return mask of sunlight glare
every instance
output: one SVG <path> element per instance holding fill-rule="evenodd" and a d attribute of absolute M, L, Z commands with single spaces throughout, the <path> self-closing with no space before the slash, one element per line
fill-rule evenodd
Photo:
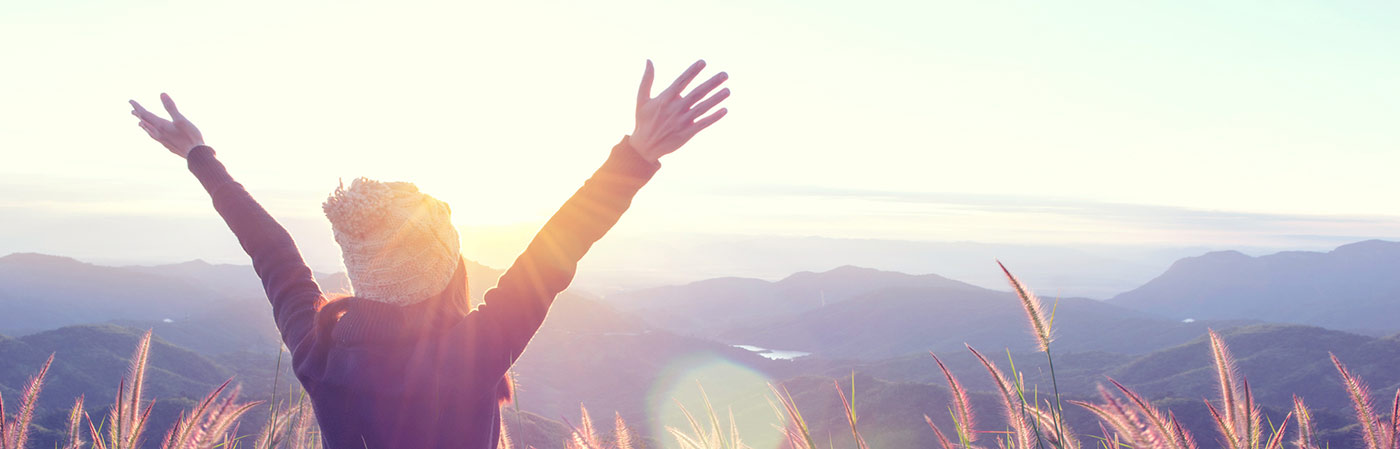
<path fill-rule="evenodd" d="M 676 358 L 661 372 L 650 389 L 647 400 L 650 431 L 667 448 L 677 447 L 676 439 L 666 428 L 676 428 L 688 435 L 695 435 L 680 406 L 684 407 L 707 432 L 710 428 L 710 416 L 706 407 L 705 396 L 716 407 L 714 413 L 721 423 L 721 428 L 726 439 L 731 432 L 729 418 L 731 410 L 741 440 L 746 446 L 758 449 L 778 448 L 781 444 L 779 428 L 786 425 L 785 419 L 776 414 L 772 404 L 777 404 L 769 388 L 770 379 L 762 373 L 729 360 L 719 354 L 702 352 Z"/>

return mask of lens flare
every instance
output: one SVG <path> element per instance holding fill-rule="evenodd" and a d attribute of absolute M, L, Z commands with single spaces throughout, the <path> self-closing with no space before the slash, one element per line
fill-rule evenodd
<path fill-rule="evenodd" d="M 676 439 L 667 428 L 675 428 L 692 437 L 697 433 L 681 407 L 692 415 L 708 439 L 717 419 L 720 433 L 727 442 L 735 431 L 731 428 L 730 413 L 740 439 L 745 445 L 757 449 L 777 449 L 781 443 L 780 428 L 786 424 L 786 419 L 775 412 L 769 387 L 770 379 L 762 373 L 714 353 L 704 352 L 678 357 L 669 363 L 654 382 L 648 393 L 647 403 L 649 432 L 666 448 L 679 448 Z M 706 399 L 713 408 L 707 407 Z"/>

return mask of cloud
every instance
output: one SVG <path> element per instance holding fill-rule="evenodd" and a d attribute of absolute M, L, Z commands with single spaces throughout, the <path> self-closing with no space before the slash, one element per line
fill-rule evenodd
<path fill-rule="evenodd" d="M 807 201 L 858 201 L 870 204 L 865 210 L 872 216 L 950 216 L 982 215 L 985 220 L 1003 222 L 1010 220 L 1016 224 L 1000 224 L 1028 231 L 1064 231 L 1074 227 L 1075 232 L 1120 232 L 1155 233 L 1198 241 L 1182 240 L 1182 245 L 1215 243 L 1224 236 L 1246 237 L 1238 245 L 1280 246 L 1295 242 L 1306 246 L 1327 245 L 1364 239 L 1400 236 L 1400 217 L 1385 215 L 1345 215 L 1299 214 L 1200 209 L 1175 206 L 1121 203 L 1027 195 L 972 194 L 941 192 L 920 192 L 785 186 L 752 187 L 715 192 L 727 196 L 797 198 Z"/>
<path fill-rule="evenodd" d="M 849 189 L 785 187 L 770 187 L 725 193 L 748 195 L 759 194 L 866 200 L 936 206 L 951 206 L 971 210 L 991 212 L 1040 213 L 1073 215 L 1099 218 L 1164 224 L 1195 225 L 1214 225 L 1234 223 L 1295 223 L 1299 222 L 1338 223 L 1374 223 L 1381 222 L 1400 224 L 1400 217 L 1379 215 L 1373 216 L 1285 214 L 1201 209 L 1173 206 L 1105 202 L 1024 195 L 967 194 L 960 193 L 890 191 Z"/>

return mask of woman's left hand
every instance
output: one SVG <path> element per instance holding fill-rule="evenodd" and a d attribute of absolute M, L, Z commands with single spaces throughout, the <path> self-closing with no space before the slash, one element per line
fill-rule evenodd
<path fill-rule="evenodd" d="M 161 93 L 161 99 L 166 111 L 171 115 L 171 120 L 164 119 L 148 111 L 133 99 L 129 101 L 133 109 L 130 113 L 140 119 L 139 125 L 152 138 L 180 157 L 186 158 L 190 150 L 197 146 L 204 145 L 202 135 L 195 125 L 180 113 L 172 99 L 167 94 Z"/>
<path fill-rule="evenodd" d="M 654 72 L 652 62 L 648 60 L 639 91 L 636 116 L 636 128 L 629 138 L 629 143 L 645 159 L 654 163 L 662 156 L 677 150 L 696 134 L 725 116 L 728 110 L 723 108 L 702 118 L 705 114 L 730 95 L 729 89 L 725 88 L 706 98 L 712 91 L 728 78 L 725 72 L 718 73 L 685 95 L 681 93 L 706 65 L 703 60 L 697 61 L 660 94 L 656 97 L 650 97 Z"/>

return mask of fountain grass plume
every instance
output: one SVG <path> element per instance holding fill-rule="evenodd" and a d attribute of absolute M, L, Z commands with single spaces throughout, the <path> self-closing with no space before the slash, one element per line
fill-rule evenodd
<path fill-rule="evenodd" d="M 1184 448 L 1191 449 L 1198 449 L 1198 446 L 1193 436 L 1184 428 L 1182 426 L 1180 422 L 1175 416 L 1173 411 L 1168 411 L 1168 417 L 1169 421 L 1172 425 L 1173 431 L 1173 437 L 1177 439 Z"/>
<path fill-rule="evenodd" d="M 287 420 L 293 423 L 288 430 L 289 434 L 285 436 L 285 440 L 290 442 L 290 449 L 314 449 L 322 447 L 321 441 L 312 403 L 303 391 L 298 397 L 297 401 L 287 415 L 295 415 L 295 420 Z"/>
<path fill-rule="evenodd" d="M 1165 449 L 1191 449 L 1195 444 L 1188 444 L 1191 440 L 1189 434 L 1176 423 L 1173 415 L 1165 415 L 1140 395 L 1110 377 L 1110 382 L 1121 391 L 1143 416 L 1149 425 L 1149 431 L 1155 433 L 1152 438 L 1153 446 Z"/>
<path fill-rule="evenodd" d="M 1400 448 L 1400 389 L 1397 389 L 1392 408 L 1391 421 L 1388 434 L 1389 438 L 1389 448 Z"/>
<path fill-rule="evenodd" d="M 1246 442 L 1249 449 L 1257 449 L 1261 440 L 1261 434 L 1262 430 L 1261 421 L 1262 416 L 1258 407 L 1255 403 L 1253 398 L 1252 391 L 1249 387 L 1247 377 L 1242 377 L 1240 383 L 1244 399 L 1239 414 L 1244 429 L 1243 436 L 1247 438 Z"/>
<path fill-rule="evenodd" d="M 1288 423 L 1292 416 L 1292 412 L 1290 412 L 1281 422 L 1278 428 L 1274 430 L 1273 434 L 1266 445 L 1264 449 L 1281 449 L 1285 434 L 1288 427 Z"/>
<path fill-rule="evenodd" d="M 1382 436 L 1382 430 L 1379 425 L 1380 421 L 1374 409 L 1372 398 L 1364 381 L 1351 373 L 1335 354 L 1330 354 L 1332 361 L 1342 377 L 1343 383 L 1353 404 L 1358 422 L 1361 424 L 1362 436 L 1367 449 L 1387 449 L 1381 442 L 1388 440 Z"/>
<path fill-rule="evenodd" d="M 615 412 L 614 440 L 609 444 L 603 440 L 603 435 L 598 432 L 586 407 L 580 403 L 580 425 L 575 427 L 565 419 L 565 423 L 569 425 L 571 429 L 569 439 L 564 442 L 565 449 L 633 449 L 634 443 L 629 429 L 625 421 L 619 413 Z M 713 446 L 707 446 L 711 440 L 689 436 L 676 429 L 667 427 L 667 430 L 673 432 L 683 448 L 711 449 Z M 509 443 L 503 435 L 502 448 L 509 448 Z M 689 412 L 682 407 L 683 412 L 690 418 Z M 698 430 L 698 424 L 692 419 L 692 423 Z"/>
<path fill-rule="evenodd" d="M 0 448 L 7 449 L 22 449 L 26 447 L 30 429 L 33 419 L 38 396 L 41 390 L 48 371 L 55 357 L 51 354 L 37 373 L 31 378 L 22 391 L 19 407 L 13 422 L 9 422 L 6 415 L 2 396 L 0 396 Z"/>
<path fill-rule="evenodd" d="M 852 389 L 850 402 L 838 382 L 833 381 L 840 397 L 853 437 L 858 449 L 869 449 L 868 445 L 864 440 L 857 428 L 857 416 L 854 409 L 853 402 L 855 395 L 855 389 L 854 376 L 853 374 L 851 385 Z"/>
<path fill-rule="evenodd" d="M 616 445 L 618 449 L 632 449 L 633 447 L 631 432 L 619 412 L 615 412 L 615 429 L 614 429 Z"/>
<path fill-rule="evenodd" d="M 1039 350 L 1046 355 L 1055 401 L 1051 410 L 1054 435 L 1067 435 L 1063 418 L 1063 408 L 1054 367 L 1053 358 L 1050 351 L 1050 344 L 1053 340 L 1053 332 L 1054 310 L 1047 316 L 1041 301 L 1036 295 L 1013 275 L 1009 271 L 1001 262 L 997 261 L 998 265 L 1015 291 L 1020 300 L 1036 339 Z"/>
<path fill-rule="evenodd" d="M 1095 437 L 1100 439 L 1102 449 L 1119 449 L 1125 446 L 1121 441 L 1121 438 L 1115 433 L 1111 433 L 1101 420 L 1098 424 L 1101 431 L 1102 437 Z"/>
<path fill-rule="evenodd" d="M 1148 432 L 1148 428 L 1138 413 L 1127 407 L 1106 388 L 1101 384 L 1097 386 L 1097 390 L 1104 402 L 1103 406 L 1080 401 L 1070 401 L 1089 410 L 1113 427 L 1118 434 L 1126 436 L 1131 447 L 1151 447 L 1155 441 L 1152 433 Z"/>
<path fill-rule="evenodd" d="M 1105 434 L 1104 441 L 1109 441 L 1108 430 L 1102 425 L 1106 423 L 1113 427 L 1117 435 L 1127 435 L 1131 446 L 1136 447 L 1148 447 L 1145 439 L 1141 438 L 1141 434 L 1140 430 L 1127 424 L 1127 420 L 1124 416 L 1114 413 L 1111 409 L 1087 402 L 1071 400 L 1070 403 L 1079 406 L 1088 410 L 1100 419 L 1100 425 Z"/>
<path fill-rule="evenodd" d="M 68 439 L 62 449 L 80 449 L 84 443 L 82 439 L 82 428 L 84 396 L 80 395 L 75 401 L 74 405 L 69 413 L 65 434 Z"/>
<path fill-rule="evenodd" d="M 1001 269 L 1020 300 L 1038 344 L 1039 350 L 1043 352 L 1048 352 L 1050 343 L 1053 339 L 1052 330 L 1053 316 L 1047 316 L 1042 303 L 1038 297 L 1021 283 L 1001 262 L 997 261 L 998 265 Z"/>
<path fill-rule="evenodd" d="M 1056 422 L 1057 418 L 1053 413 L 1047 412 L 1038 407 L 1033 407 L 1028 409 L 1032 417 L 1038 422 L 1039 428 L 1046 429 L 1052 445 L 1058 448 L 1065 449 L 1080 449 L 1080 443 L 1066 424 Z M 1046 408 L 1053 410 L 1053 405 L 1047 400 L 1045 404 Z"/>
<path fill-rule="evenodd" d="M 710 420 L 709 429 L 705 429 L 695 417 L 677 399 L 676 402 L 691 427 L 693 435 L 676 428 L 667 426 L 666 430 L 675 438 L 682 449 L 751 449 L 740 440 L 737 424 L 732 409 L 729 410 L 729 430 L 727 439 L 722 424 L 714 410 L 713 406 L 703 388 L 699 388 Z M 789 409 L 790 413 L 796 413 L 796 407 L 789 404 L 790 396 L 786 399 L 779 397 Z M 632 438 L 628 437 L 629 445 Z M 618 419 L 621 424 L 620 415 Z"/>
<path fill-rule="evenodd" d="M 1225 444 L 1223 445 L 1225 449 L 1243 449 L 1242 444 L 1235 432 L 1232 417 L 1228 417 L 1221 413 L 1209 400 L 1204 400 L 1205 404 L 1209 413 L 1222 436 Z"/>
<path fill-rule="evenodd" d="M 182 414 L 173 427 L 166 435 L 161 447 L 163 449 L 196 449 L 216 447 L 225 447 L 234 440 L 231 430 L 236 427 L 239 418 L 261 402 L 238 403 L 239 388 L 234 388 L 227 397 L 220 398 L 233 379 L 229 379 L 209 394 L 192 409 Z"/>
<path fill-rule="evenodd" d="M 1295 395 L 1293 397 L 1294 406 L 1293 415 L 1298 424 L 1298 433 L 1295 443 L 1296 449 L 1317 449 L 1316 437 L 1311 412 L 1306 406 L 1302 398 Z"/>
<path fill-rule="evenodd" d="M 787 419 L 787 424 L 782 429 L 784 440 L 790 449 L 817 449 L 816 443 L 812 437 L 810 428 L 796 406 L 792 397 L 785 387 L 780 392 L 774 384 L 768 385 L 781 404 Z"/>
<path fill-rule="evenodd" d="M 580 425 L 581 437 L 593 447 L 601 447 L 601 442 L 599 441 L 597 432 L 590 415 L 584 406 L 580 403 Z"/>
<path fill-rule="evenodd" d="M 1236 398 L 1238 393 L 1239 377 L 1236 365 L 1223 340 L 1218 333 L 1212 329 L 1208 331 L 1211 349 L 1216 368 L 1217 379 L 1221 400 L 1221 409 L 1219 413 L 1214 406 L 1208 407 L 1221 432 L 1226 438 L 1227 448 L 1238 449 L 1248 446 L 1241 440 L 1246 436 L 1241 434 L 1242 421 L 1237 418 L 1239 407 L 1236 403 Z"/>
<path fill-rule="evenodd" d="M 929 352 L 946 378 L 948 382 L 951 395 L 950 406 L 954 414 L 955 427 L 960 443 L 965 445 L 976 441 L 977 435 L 975 431 L 975 415 L 970 403 L 970 399 L 966 390 L 958 380 L 935 354 Z"/>
<path fill-rule="evenodd" d="M 154 402 L 148 403 L 142 410 L 142 398 L 144 390 L 144 384 L 152 334 L 149 329 L 139 341 L 132 358 L 128 374 L 123 379 L 119 385 L 116 400 L 109 410 L 104 436 L 89 417 L 89 428 L 92 433 L 93 445 L 96 449 L 135 449 L 139 447 L 140 439 L 146 427 Z"/>
<path fill-rule="evenodd" d="M 943 432 L 936 426 L 928 415 L 924 415 L 925 420 L 935 434 L 938 441 L 943 449 L 956 449 L 957 447 L 953 445 Z M 954 417 L 955 421 L 956 417 Z"/>
<path fill-rule="evenodd" d="M 1023 414 L 1024 410 L 1023 403 L 1020 406 L 1019 393 L 995 365 L 968 344 L 967 349 L 974 354 L 989 372 L 1001 396 L 1008 424 L 1013 431 L 1019 448 L 1028 449 L 1032 441 L 1038 441 L 1038 437 L 1033 434 Z"/>

